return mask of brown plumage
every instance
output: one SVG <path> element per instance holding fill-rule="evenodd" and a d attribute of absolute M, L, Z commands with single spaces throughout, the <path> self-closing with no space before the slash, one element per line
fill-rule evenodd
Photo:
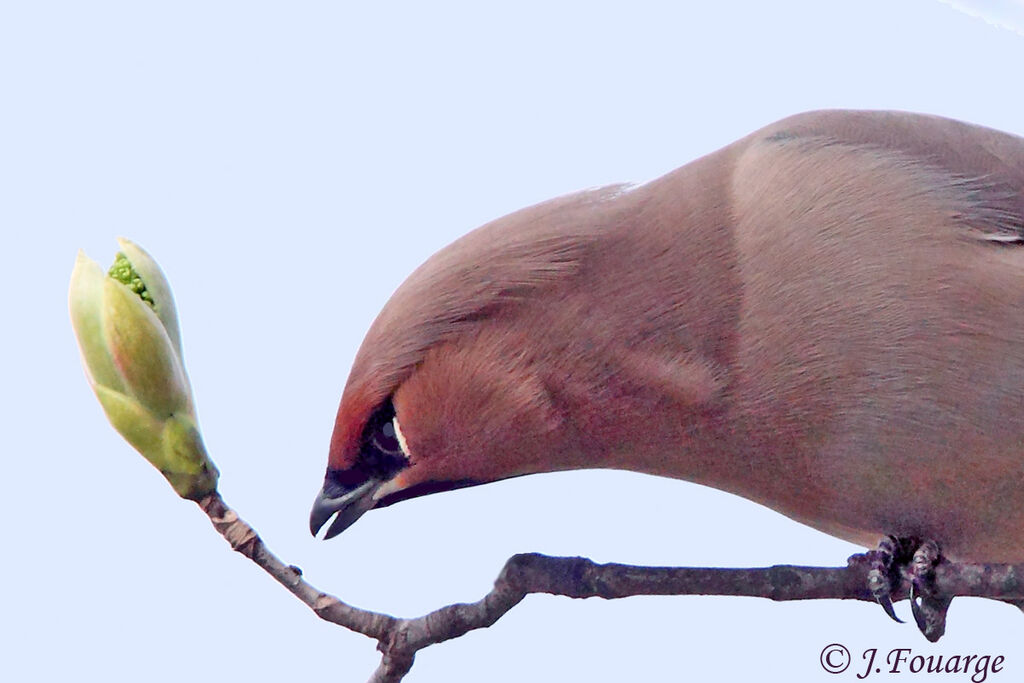
<path fill-rule="evenodd" d="M 368 331 L 345 387 L 332 440 L 326 483 L 310 520 L 315 532 L 337 511 L 331 536 L 369 509 L 428 492 L 537 472 L 582 468 L 619 468 L 690 480 L 743 495 L 825 532 L 870 546 L 887 534 L 935 539 L 950 558 L 983 561 L 1024 560 L 1024 138 L 937 117 L 891 112 L 824 111 L 789 117 L 641 187 L 614 186 L 555 199 L 487 224 L 434 255 L 401 286 Z M 395 441 L 391 416 L 396 415 L 405 447 Z"/>

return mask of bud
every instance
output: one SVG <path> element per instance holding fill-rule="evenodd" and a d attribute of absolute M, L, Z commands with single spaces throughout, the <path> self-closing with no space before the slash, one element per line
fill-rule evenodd
<path fill-rule="evenodd" d="M 153 258 L 134 243 L 120 239 L 121 250 L 109 273 L 104 273 L 98 264 L 79 252 L 72 276 L 69 297 L 70 314 L 87 376 L 111 424 L 137 450 L 162 472 L 180 496 L 196 500 L 216 490 L 218 472 L 205 451 L 196 423 L 193 398 L 183 364 L 177 316 L 169 284 Z"/>

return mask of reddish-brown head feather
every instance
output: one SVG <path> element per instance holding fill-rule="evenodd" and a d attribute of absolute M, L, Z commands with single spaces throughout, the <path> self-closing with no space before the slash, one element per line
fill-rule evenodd
<path fill-rule="evenodd" d="M 395 392 L 430 350 L 459 337 L 503 308 L 514 305 L 539 289 L 565 279 L 576 270 L 595 230 L 601 227 L 591 219 L 599 207 L 620 191 L 622 186 L 612 186 L 555 199 L 515 213 L 481 227 L 433 255 L 404 282 L 372 324 L 356 356 L 337 414 L 328 465 L 341 470 L 351 465 L 357 454 L 362 429 L 374 409 Z"/>

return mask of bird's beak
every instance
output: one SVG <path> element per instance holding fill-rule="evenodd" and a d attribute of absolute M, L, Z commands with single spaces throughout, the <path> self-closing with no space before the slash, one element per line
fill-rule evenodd
<path fill-rule="evenodd" d="M 310 530 L 315 537 L 325 524 L 334 517 L 323 538 L 330 539 L 339 534 L 350 526 L 376 503 L 374 495 L 385 482 L 379 479 L 371 478 L 348 490 L 326 484 L 315 499 L 310 516 Z"/>

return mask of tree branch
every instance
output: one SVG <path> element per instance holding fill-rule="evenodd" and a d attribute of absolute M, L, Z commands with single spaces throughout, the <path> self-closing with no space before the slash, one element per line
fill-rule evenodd
<path fill-rule="evenodd" d="M 641 595 L 709 595 L 760 597 L 780 601 L 816 599 L 875 600 L 868 586 L 868 573 L 873 566 L 867 553 L 851 556 L 846 567 L 831 568 L 782 565 L 750 569 L 645 567 L 617 564 L 598 564 L 583 557 L 552 557 L 534 553 L 513 555 L 506 563 L 496 579 L 494 588 L 478 602 L 448 605 L 418 618 L 404 619 L 356 608 L 308 584 L 297 567 L 285 564 L 267 549 L 259 535 L 224 502 L 217 492 L 197 502 L 234 550 L 248 557 L 325 620 L 377 640 L 383 661 L 370 678 L 371 683 L 399 682 L 412 667 L 416 651 L 461 636 L 470 631 L 491 626 L 530 593 L 544 593 L 575 598 L 597 597 L 611 599 Z M 942 559 L 934 569 L 933 591 L 939 595 L 985 597 L 1020 605 L 1024 598 L 1024 565 L 951 563 Z M 891 595 L 894 601 L 909 597 L 912 577 L 908 568 L 902 568 Z"/>

